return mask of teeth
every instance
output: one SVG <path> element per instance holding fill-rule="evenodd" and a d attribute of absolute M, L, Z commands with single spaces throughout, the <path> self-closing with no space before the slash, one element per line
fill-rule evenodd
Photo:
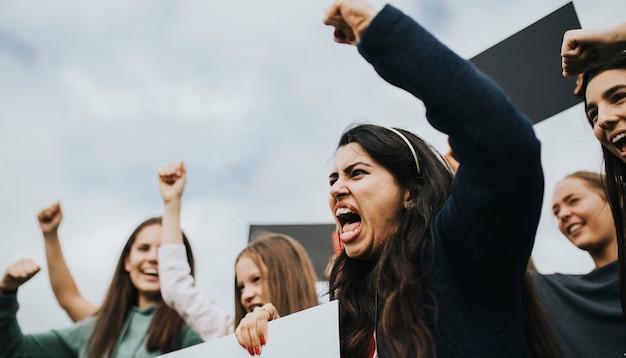
<path fill-rule="evenodd" d="M 621 133 L 611 139 L 611 142 L 614 144 L 623 138 L 626 137 L 626 132 L 622 132 L 624 133 Z"/>
<path fill-rule="evenodd" d="M 158 273 L 158 271 L 156 269 L 152 268 L 147 268 L 149 269 L 145 269 L 144 272 L 146 274 L 157 275 Z"/>
<path fill-rule="evenodd" d="M 252 312 L 254 309 L 258 307 L 262 307 L 264 305 L 260 304 L 253 304 L 255 305 L 251 305 L 249 308 L 249 312 Z"/>
<path fill-rule="evenodd" d="M 578 229 L 583 226 L 582 224 L 578 223 L 573 225 L 568 228 L 568 233 L 570 233 L 570 234 L 574 231 Z"/>
<path fill-rule="evenodd" d="M 352 209 L 351 211 L 349 208 L 341 207 L 343 208 L 338 208 L 335 213 L 336 216 L 338 216 L 346 214 L 352 213 Z"/>

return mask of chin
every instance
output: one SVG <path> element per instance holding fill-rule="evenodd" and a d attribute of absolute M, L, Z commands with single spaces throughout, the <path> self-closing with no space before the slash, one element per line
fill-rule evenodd
<path fill-rule="evenodd" d="M 361 252 L 357 251 L 355 253 L 354 249 L 352 253 L 348 250 L 346 248 L 346 253 L 348 257 L 352 259 L 363 260 L 368 260 L 373 258 L 373 255 L 370 253 Z"/>

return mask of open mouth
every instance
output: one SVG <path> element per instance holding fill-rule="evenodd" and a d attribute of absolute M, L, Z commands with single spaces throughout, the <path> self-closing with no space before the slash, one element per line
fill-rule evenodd
<path fill-rule="evenodd" d="M 148 276 L 157 277 L 158 279 L 158 270 L 154 268 L 147 268 L 142 271 L 142 273 Z"/>
<path fill-rule="evenodd" d="M 577 230 L 583 227 L 584 226 L 580 223 L 576 223 L 568 227 L 567 230 L 568 234 L 571 234 Z"/>
<path fill-rule="evenodd" d="M 260 307 L 264 306 L 263 305 L 259 303 L 258 304 L 254 304 L 248 307 L 248 312 L 252 312 L 255 308 Z"/>
<path fill-rule="evenodd" d="M 611 143 L 621 152 L 625 152 L 626 150 L 626 132 L 622 132 L 611 139 Z"/>
<path fill-rule="evenodd" d="M 361 219 L 360 215 L 350 209 L 345 207 L 340 208 L 336 209 L 335 214 L 340 224 L 342 234 L 346 233 L 355 232 L 359 230 L 361 222 Z"/>

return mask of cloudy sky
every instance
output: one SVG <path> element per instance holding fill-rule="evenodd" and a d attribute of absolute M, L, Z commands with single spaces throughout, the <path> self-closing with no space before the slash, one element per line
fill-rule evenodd
<path fill-rule="evenodd" d="M 182 220 L 197 257 L 197 286 L 228 310 L 233 310 L 233 260 L 247 242 L 249 224 L 332 223 L 327 204 L 327 178 L 336 140 L 347 125 L 358 120 L 406 128 L 422 135 L 443 152 L 447 147 L 445 137 L 430 128 L 423 118 L 423 107 L 416 99 L 381 80 L 353 48 L 332 42 L 332 30 L 320 23 L 329 1 L 245 0 L 213 1 L 186 0 L 168 1 L 135 0 L 30 2 L 0 0 L 0 164 L 5 170 L 0 191 L 0 265 L 3 269 L 19 258 L 30 257 L 45 267 L 43 242 L 36 219 L 39 210 L 60 199 L 65 214 L 60 233 L 67 261 L 83 294 L 95 304 L 101 302 L 121 248 L 135 226 L 148 217 L 162 214 L 162 204 L 157 184 L 157 171 L 162 165 L 183 159 L 189 171 Z M 567 3 L 561 0 L 465 0 L 398 0 L 391 3 L 412 16 L 464 57 L 474 56 Z M 546 202 L 533 258 L 542 272 L 586 272 L 593 266 L 588 256 L 572 247 L 560 234 L 548 208 L 554 182 L 566 174 L 577 169 L 601 170 L 601 152 L 586 124 L 580 104 L 536 126 L 536 131 L 543 143 L 543 161 L 547 181 Z M 25 333 L 67 326 L 70 321 L 54 300 L 45 269 L 19 291 L 20 322 Z M 596 27 L 623 21 L 624 0 L 574 0 L 583 27 Z M 372 3 L 382 8 L 383 0 Z"/>

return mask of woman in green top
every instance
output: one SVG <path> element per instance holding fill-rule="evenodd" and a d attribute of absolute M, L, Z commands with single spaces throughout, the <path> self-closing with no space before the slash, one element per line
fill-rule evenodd
<path fill-rule="evenodd" d="M 67 329 L 53 330 L 47 333 L 23 335 L 15 318 L 18 307 L 16 294 L 18 287 L 35 275 L 41 269 L 30 260 L 21 260 L 9 267 L 0 282 L 0 339 L 3 343 L 0 347 L 0 357 L 40 356 L 117 357 L 150 357 L 203 342 L 183 321 L 178 314 L 167 306 L 161 298 L 158 271 L 158 259 L 157 250 L 161 242 L 161 218 L 153 218 L 145 221 L 134 230 L 120 255 L 113 278 L 103 303 L 96 315 L 82 321 Z M 188 260 L 193 273 L 193 257 L 188 240 L 184 238 Z"/>

